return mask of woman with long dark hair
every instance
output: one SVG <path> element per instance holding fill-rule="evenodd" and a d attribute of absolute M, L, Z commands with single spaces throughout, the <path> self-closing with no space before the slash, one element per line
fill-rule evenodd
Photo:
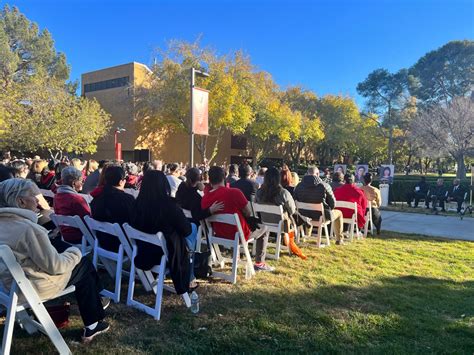
<path fill-rule="evenodd" d="M 293 198 L 290 192 L 281 186 L 281 174 L 276 168 L 272 167 L 267 170 L 265 174 L 264 181 L 261 187 L 257 192 L 256 197 L 256 202 L 261 204 L 282 205 L 286 221 L 284 230 L 287 234 L 288 238 L 285 242 L 290 247 L 292 252 L 304 259 L 306 259 L 306 257 L 297 246 L 294 242 L 294 233 L 289 233 L 289 222 L 296 213 L 296 206 Z M 280 221 L 275 219 L 273 215 L 266 215 L 262 213 L 262 219 L 267 222 L 272 223 L 277 223 Z"/>
<path fill-rule="evenodd" d="M 170 196 L 171 188 L 165 175 L 162 171 L 150 170 L 145 172 L 141 185 L 140 192 L 136 200 L 131 220 L 131 226 L 146 233 L 153 234 L 161 231 L 165 237 L 169 254 L 169 263 L 170 273 L 177 293 L 182 294 L 189 291 L 189 287 L 195 287 L 192 260 L 189 256 L 188 249 L 193 253 L 195 249 L 197 230 L 196 226 L 188 221 L 180 208 Z M 160 248 L 138 241 L 138 252 L 134 262 L 137 267 L 144 270 L 148 270 L 161 261 L 162 252 Z"/>

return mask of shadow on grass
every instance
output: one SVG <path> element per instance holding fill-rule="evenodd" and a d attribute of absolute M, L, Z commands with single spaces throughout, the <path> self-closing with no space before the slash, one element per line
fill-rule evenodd
<path fill-rule="evenodd" d="M 158 353 L 162 352 L 197 353 L 262 353 L 281 352 L 328 353 L 429 353 L 433 352 L 452 353 L 472 353 L 474 346 L 474 281 L 456 282 L 431 278 L 404 276 L 404 277 L 376 279 L 370 287 L 359 287 L 348 285 L 320 285 L 305 289 L 277 288 L 262 289 L 262 285 L 252 286 L 249 281 L 235 286 L 225 284 L 220 285 L 204 283 L 200 288 L 201 312 L 193 316 L 182 304 L 180 297 L 165 294 L 161 321 L 156 321 L 143 313 L 123 305 L 112 305 L 108 313 L 113 326 L 112 330 L 89 346 L 72 345 L 73 352 L 89 353 Z M 54 350 L 47 338 L 38 336 L 31 337 L 16 329 L 12 350 L 16 353 L 29 352 L 44 348 L 45 354 Z M 80 336 L 77 326 L 61 332 L 69 344 Z M 147 301 L 152 301 L 153 296 L 146 296 Z"/>
<path fill-rule="evenodd" d="M 450 243 L 459 243 L 461 242 L 472 243 L 472 241 L 457 239 L 451 239 L 432 236 L 429 236 L 417 234 L 413 234 L 401 233 L 390 231 L 386 231 L 382 229 L 381 235 L 368 236 L 368 238 L 374 239 L 385 240 L 400 240 L 423 241 L 431 242 Z"/>

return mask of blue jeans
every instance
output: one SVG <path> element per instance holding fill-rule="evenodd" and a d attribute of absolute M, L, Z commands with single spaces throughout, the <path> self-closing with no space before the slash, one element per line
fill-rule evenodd
<path fill-rule="evenodd" d="M 192 230 L 190 235 L 189 235 L 185 238 L 188 249 L 191 251 L 192 255 L 190 263 L 190 282 L 194 280 L 195 280 L 194 271 L 194 253 L 196 249 L 197 237 L 197 233 L 198 229 L 196 225 L 193 223 L 191 223 Z"/>

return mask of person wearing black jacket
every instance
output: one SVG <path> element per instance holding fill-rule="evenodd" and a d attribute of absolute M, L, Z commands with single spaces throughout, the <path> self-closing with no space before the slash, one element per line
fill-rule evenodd
<path fill-rule="evenodd" d="M 252 172 L 252 168 L 247 164 L 243 164 L 239 166 L 239 179 L 231 184 L 231 188 L 236 188 L 242 191 L 242 192 L 248 201 L 253 201 L 259 187 L 256 181 L 249 179 L 249 177 Z"/>
<path fill-rule="evenodd" d="M 322 181 L 322 180 L 319 176 L 319 169 L 316 167 L 309 167 L 307 173 L 296 187 L 294 193 L 294 199 L 297 201 L 307 203 L 322 203 L 324 211 L 325 219 L 334 224 L 334 230 L 336 237 L 336 243 L 341 245 L 343 238 L 343 229 L 342 212 L 335 209 L 335 198 L 330 185 Z M 319 219 L 321 215 L 316 212 L 310 211 L 299 211 L 304 215 L 313 219 Z"/>
<path fill-rule="evenodd" d="M 433 211 L 437 211 L 436 208 L 438 201 L 442 212 L 445 212 L 445 202 L 446 198 L 447 190 L 444 186 L 444 180 L 442 179 L 438 179 L 436 185 L 429 190 L 429 195 L 426 202 L 426 207 L 429 208 L 429 202 L 432 202 L 432 207 Z"/>
<path fill-rule="evenodd" d="M 414 186 L 413 191 L 407 193 L 406 199 L 409 207 L 411 207 L 411 203 L 414 198 L 414 208 L 417 208 L 419 203 L 420 199 L 427 199 L 428 187 L 429 189 L 427 182 L 426 184 L 426 179 L 423 175 L 419 182 Z"/>
<path fill-rule="evenodd" d="M 201 182 L 201 171 L 197 168 L 189 168 L 186 173 L 186 181 L 180 184 L 176 193 L 176 203 L 182 208 L 190 211 L 192 216 L 190 222 L 195 224 L 197 227 L 200 223 L 200 221 L 210 216 L 214 213 L 223 209 L 223 202 L 215 202 L 210 208 L 202 210 L 201 205 L 202 196 L 199 192 L 203 190 L 204 186 Z"/>
<path fill-rule="evenodd" d="M 125 184 L 125 174 L 124 169 L 120 166 L 109 166 L 105 172 L 105 184 L 102 193 L 91 201 L 91 214 L 92 218 L 98 221 L 113 223 L 117 223 L 121 225 L 130 221 L 135 200 L 133 196 L 123 191 Z M 107 250 L 117 252 L 121 243 L 118 238 L 109 234 L 97 231 L 97 237 L 101 247 Z"/>
<path fill-rule="evenodd" d="M 460 184 L 460 180 L 458 179 L 454 179 L 453 182 L 453 186 L 448 190 L 448 194 L 447 201 L 450 202 L 456 202 L 457 204 L 457 213 L 461 212 L 462 205 L 464 201 L 466 191 L 465 190 Z"/>
<path fill-rule="evenodd" d="M 193 253 L 195 249 L 197 229 L 185 216 L 182 210 L 170 196 L 171 188 L 163 171 L 151 170 L 145 173 L 142 182 L 140 192 L 136 200 L 130 224 L 132 227 L 149 234 L 163 233 L 165 238 L 169 255 L 169 261 L 170 274 L 177 293 L 182 294 L 190 290 L 190 281 L 194 280 L 192 260 L 189 256 L 188 249 Z M 134 262 L 138 269 L 147 270 L 160 263 L 162 252 L 161 248 L 137 240 L 138 251 Z"/>

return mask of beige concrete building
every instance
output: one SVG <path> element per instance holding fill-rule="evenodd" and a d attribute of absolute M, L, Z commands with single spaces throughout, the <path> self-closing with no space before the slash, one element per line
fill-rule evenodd
<path fill-rule="evenodd" d="M 118 126 L 127 130 L 118 135 L 118 140 L 122 145 L 122 153 L 124 161 L 130 161 L 146 160 L 147 155 L 145 150 L 149 150 L 152 159 L 161 159 L 168 162 L 189 162 L 189 136 L 185 134 L 159 132 L 153 137 L 149 137 L 139 144 L 138 129 L 140 123 L 136 115 L 134 101 L 135 89 L 146 84 L 147 78 L 151 71 L 146 65 L 134 62 L 81 74 L 81 94 L 88 98 L 94 98 L 101 104 L 102 108 L 110 114 L 113 122 L 109 133 L 105 138 L 98 142 L 98 151 L 92 156 L 96 159 L 114 159 L 114 133 Z M 247 154 L 247 143 L 245 137 L 233 137 L 230 133 L 226 133 L 219 145 L 218 154 L 214 162 L 221 163 L 240 162 Z M 211 136 L 208 143 L 208 152 L 212 151 L 215 140 Z M 200 163 L 202 158 L 195 148 L 195 162 Z M 139 150 L 143 150 L 141 157 Z M 212 92 L 210 98 L 212 101 Z"/>

